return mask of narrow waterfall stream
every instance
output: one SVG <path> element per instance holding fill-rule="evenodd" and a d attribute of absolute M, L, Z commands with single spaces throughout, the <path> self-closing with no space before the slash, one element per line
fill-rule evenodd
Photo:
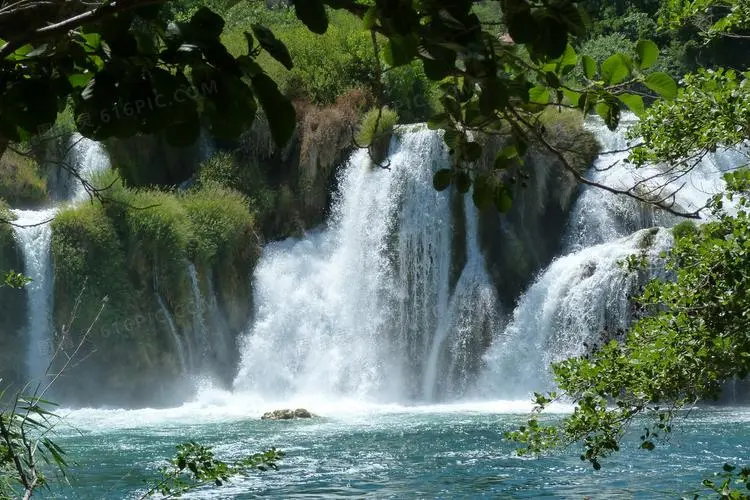
<path fill-rule="evenodd" d="M 16 217 L 14 231 L 24 259 L 24 274 L 33 281 L 26 287 L 28 300 L 27 339 L 27 375 L 33 381 L 44 375 L 54 349 L 52 317 L 53 301 L 53 275 L 50 255 L 51 231 L 51 223 L 60 208 L 60 205 L 34 210 L 12 210 Z M 81 178 L 88 182 L 96 174 L 109 168 L 109 160 L 101 144 L 82 137 L 76 134 L 71 139 L 70 155 L 69 162 L 76 167 Z M 62 203 L 83 202 L 88 198 L 87 188 L 75 179 L 75 186 L 69 199 Z"/>

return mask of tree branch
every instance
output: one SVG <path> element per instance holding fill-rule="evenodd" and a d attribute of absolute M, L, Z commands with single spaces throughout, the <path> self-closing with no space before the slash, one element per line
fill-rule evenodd
<path fill-rule="evenodd" d="M 78 28 L 86 24 L 93 23 L 112 16 L 120 12 L 124 12 L 145 6 L 163 3 L 168 0 L 132 0 L 129 2 L 125 0 L 114 0 L 72 17 L 34 30 L 22 36 L 9 41 L 0 49 L 0 57 L 4 59 L 21 47 L 31 42 L 56 36 Z"/>

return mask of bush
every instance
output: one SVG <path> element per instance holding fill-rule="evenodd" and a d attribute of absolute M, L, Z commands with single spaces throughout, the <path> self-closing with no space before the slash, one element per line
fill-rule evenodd
<path fill-rule="evenodd" d="M 356 139 L 359 146 L 369 146 L 374 160 L 379 163 L 383 162 L 387 155 L 391 137 L 393 130 L 399 119 L 398 114 L 394 111 L 387 107 L 381 108 L 374 108 L 367 112 L 363 118 L 358 131 Z"/>
<path fill-rule="evenodd" d="M 260 2 L 241 2 L 227 12 L 227 27 L 222 37 L 230 52 L 236 55 L 247 53 L 247 44 L 244 34 L 250 22 L 263 24 L 269 27 L 279 39 L 285 43 L 294 61 L 294 67 L 290 72 L 265 52 L 259 57 L 259 62 L 270 76 L 277 82 L 284 93 L 293 98 L 301 98 L 317 104 L 330 104 L 351 88 L 364 86 L 371 87 L 375 80 L 375 60 L 369 32 L 363 29 L 359 18 L 344 12 L 330 12 L 330 26 L 324 35 L 313 34 L 295 17 L 294 10 L 289 8 L 267 9 Z"/>
<path fill-rule="evenodd" d="M 697 234 L 698 229 L 694 221 L 686 220 L 679 223 L 672 228 L 673 237 L 677 240 L 689 236 Z"/>
<path fill-rule="evenodd" d="M 255 230 L 255 216 L 248 211 L 249 201 L 242 194 L 216 185 L 210 185 L 199 190 L 191 191 L 180 198 L 191 226 L 191 235 L 188 245 L 188 253 L 191 260 L 208 265 L 229 262 L 235 257 L 255 248 L 260 242 Z M 252 240 L 255 245 L 248 245 Z"/>
<path fill-rule="evenodd" d="M 36 161 L 30 157 L 22 155 L 8 149 L 0 159 L 0 197 L 13 205 L 19 205 L 38 204 L 44 202 L 47 198 L 47 188 L 46 181 L 40 174 L 39 167 Z"/>
<path fill-rule="evenodd" d="M 432 116 L 440 106 L 438 99 L 437 83 L 430 80 L 426 75 L 421 62 L 415 61 L 408 65 L 392 68 L 384 75 L 384 93 L 387 100 L 398 114 L 402 123 L 424 122 Z"/>
<path fill-rule="evenodd" d="M 251 270 L 260 253 L 253 214 L 248 210 L 248 200 L 239 193 L 215 184 L 180 193 L 152 190 L 129 189 L 115 181 L 104 203 L 94 202 L 63 210 L 53 222 L 52 252 L 55 274 L 55 323 L 58 328 L 68 324 L 75 302 L 84 288 L 77 318 L 72 330 L 73 338 L 94 320 L 105 296 L 110 298 L 89 339 L 96 351 L 80 368 L 87 376 L 71 373 L 69 388 L 64 382 L 61 390 L 84 404 L 105 400 L 113 393 L 119 403 L 151 404 L 142 391 L 157 381 L 165 387 L 178 379 L 181 372 L 172 332 L 160 304 L 162 297 L 181 338 L 187 343 L 195 324 L 195 310 L 188 272 L 189 261 L 196 265 L 200 285 L 210 278 L 215 287 L 232 332 L 238 332 L 247 321 Z M 98 176 L 94 183 L 99 186 L 111 184 L 113 173 Z"/>

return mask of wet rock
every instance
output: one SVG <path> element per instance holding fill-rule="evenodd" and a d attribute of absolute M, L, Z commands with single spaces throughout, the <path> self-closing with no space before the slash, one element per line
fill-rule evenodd
<path fill-rule="evenodd" d="M 294 410 L 290 409 L 281 409 L 268 412 L 262 415 L 261 420 L 281 420 L 304 419 L 314 418 L 313 414 L 307 410 L 302 408 L 299 408 Z"/>

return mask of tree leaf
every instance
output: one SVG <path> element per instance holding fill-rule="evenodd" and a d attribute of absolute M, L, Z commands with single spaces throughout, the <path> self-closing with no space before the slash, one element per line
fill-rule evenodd
<path fill-rule="evenodd" d="M 647 87 L 657 93 L 664 98 L 669 100 L 674 99 L 677 95 L 677 84 L 668 74 L 661 72 L 653 73 L 647 76 L 644 83 Z"/>
<path fill-rule="evenodd" d="M 327 14 L 323 3 L 319 0 L 294 0 L 295 11 L 297 18 L 301 20 L 313 33 L 324 34 L 327 30 L 329 22 Z"/>
<path fill-rule="evenodd" d="M 591 57 L 587 55 L 583 55 L 581 58 L 581 64 L 584 74 L 588 80 L 593 80 L 596 75 L 597 71 L 597 64 L 595 60 Z"/>
<path fill-rule="evenodd" d="M 222 17 L 207 7 L 200 7 L 191 18 L 189 24 L 190 28 L 202 39 L 210 40 L 214 40 L 219 38 L 223 30 L 225 23 Z"/>
<path fill-rule="evenodd" d="M 427 124 L 428 128 L 432 130 L 445 129 L 449 128 L 452 124 L 449 115 L 446 113 L 440 113 L 435 115 L 434 115 L 428 120 Z"/>
<path fill-rule="evenodd" d="M 639 95 L 625 93 L 617 96 L 619 100 L 627 106 L 636 116 L 640 117 L 644 114 L 645 108 L 643 98 Z"/>
<path fill-rule="evenodd" d="M 543 86 L 534 86 L 529 91 L 529 98 L 530 102 L 540 104 L 545 104 L 549 102 L 550 98 L 550 94 L 548 88 Z"/>
<path fill-rule="evenodd" d="M 495 190 L 495 195 L 494 199 L 495 205 L 498 211 L 502 213 L 507 213 L 512 207 L 512 194 L 508 188 L 508 187 L 503 184 L 499 184 Z"/>
<path fill-rule="evenodd" d="M 383 55 L 386 62 L 389 66 L 400 66 L 405 65 L 412 61 L 418 55 L 418 44 L 415 36 L 411 35 L 406 36 L 394 35 L 389 40 L 384 49 Z"/>
<path fill-rule="evenodd" d="M 260 73 L 252 77 L 253 88 L 265 112 L 274 141 L 277 146 L 281 147 L 285 146 L 291 137 L 296 126 L 296 113 L 294 108 L 290 101 L 280 92 L 277 85 L 269 76 L 264 73 Z"/>
<path fill-rule="evenodd" d="M 653 41 L 647 40 L 638 40 L 636 47 L 636 61 L 638 68 L 642 70 L 650 67 L 655 63 L 658 58 L 659 52 L 658 46 Z"/>
<path fill-rule="evenodd" d="M 606 84 L 613 85 L 620 83 L 630 76 L 631 72 L 625 59 L 622 54 L 614 54 L 606 59 L 603 63 L 601 69 L 602 77 Z"/>
<path fill-rule="evenodd" d="M 293 69 L 293 64 L 291 56 L 286 46 L 279 40 L 275 36 L 268 28 L 258 24 L 253 24 L 251 27 L 255 36 L 263 48 L 265 50 L 275 59 L 283 65 L 289 70 Z"/>
<path fill-rule="evenodd" d="M 465 170 L 461 170 L 456 172 L 455 181 L 455 186 L 459 193 L 464 194 L 468 192 L 471 186 L 471 178 L 469 174 Z"/>

